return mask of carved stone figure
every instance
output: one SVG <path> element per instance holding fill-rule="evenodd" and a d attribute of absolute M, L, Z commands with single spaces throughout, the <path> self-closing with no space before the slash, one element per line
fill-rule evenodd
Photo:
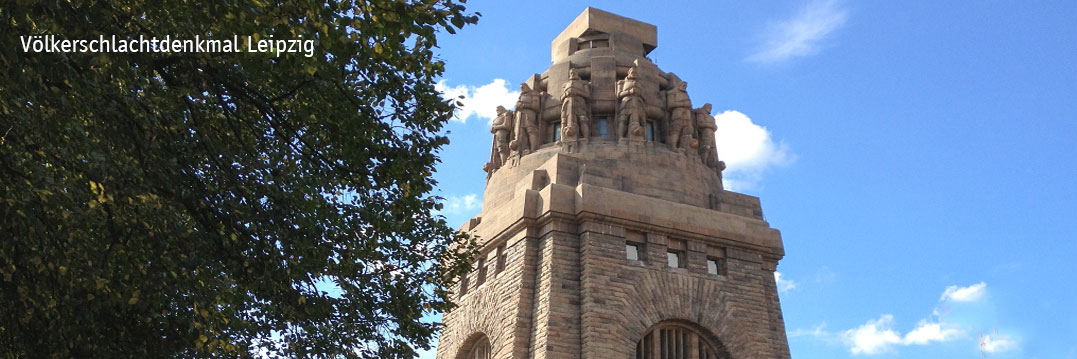
<path fill-rule="evenodd" d="M 692 112 L 690 99 L 686 91 L 687 83 L 682 81 L 672 89 L 667 92 L 667 105 L 671 114 L 671 119 L 669 137 L 668 143 L 674 148 L 685 149 L 698 147 L 698 141 L 696 140 L 692 124 Z"/>
<path fill-rule="evenodd" d="M 591 91 L 590 84 L 582 80 L 574 69 L 569 69 L 569 80 L 563 86 L 562 105 L 561 110 L 562 136 L 562 140 L 575 140 L 578 132 L 585 139 L 589 138 L 590 134 L 590 118 L 588 114 L 588 109 L 587 102 L 591 97 Z"/>
<path fill-rule="evenodd" d="M 515 108 L 515 129 L 513 133 L 515 137 L 510 143 L 510 149 L 518 151 L 522 155 L 535 151 L 540 144 L 540 135 L 537 124 L 537 114 L 540 108 L 541 94 L 537 91 L 533 90 L 525 83 L 521 85 L 521 93 Z"/>
<path fill-rule="evenodd" d="M 703 163 L 710 167 L 718 167 L 719 163 L 717 159 L 715 134 L 716 126 L 715 118 L 710 114 L 712 109 L 711 104 L 707 103 L 700 108 L 695 110 L 695 126 L 699 132 L 700 144 L 699 148 L 701 157 Z"/>
<path fill-rule="evenodd" d="M 493 121 L 490 132 L 494 134 L 494 155 L 492 159 L 493 169 L 499 168 L 507 162 L 510 150 L 509 145 L 510 138 L 513 126 L 513 111 L 508 110 L 501 106 L 497 106 L 497 116 Z"/>
<path fill-rule="evenodd" d="M 620 102 L 619 109 L 619 135 L 626 137 L 630 136 L 637 137 L 642 137 L 644 134 L 644 123 L 646 116 L 643 97 L 641 89 L 639 88 L 636 67 L 632 67 L 624 80 L 618 81 L 618 98 Z"/>

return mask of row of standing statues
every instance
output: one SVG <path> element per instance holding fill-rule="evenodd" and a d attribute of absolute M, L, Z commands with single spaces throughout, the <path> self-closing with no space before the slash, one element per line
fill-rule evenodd
<path fill-rule="evenodd" d="M 687 91 L 687 83 L 679 80 L 665 93 L 666 101 L 665 106 L 668 122 L 666 143 L 672 148 L 684 153 L 697 153 L 704 164 L 719 171 L 724 170 L 724 163 L 718 160 L 715 145 L 716 120 L 710 114 L 712 109 L 709 103 L 693 110 Z M 509 162 L 513 155 L 522 156 L 537 150 L 542 143 L 539 122 L 543 93 L 530 88 L 527 84 L 522 84 L 520 96 L 513 111 L 498 105 L 497 113 L 490 130 L 494 137 L 491 161 L 483 167 L 490 174 Z M 560 101 L 561 123 L 560 141 L 566 142 L 587 141 L 591 138 L 591 84 L 581 78 L 574 69 L 569 69 L 569 79 L 563 85 Z M 630 67 L 624 80 L 616 81 L 616 91 L 618 100 L 615 139 L 628 139 L 645 140 L 647 122 L 646 103 L 639 82 L 636 67 Z"/>

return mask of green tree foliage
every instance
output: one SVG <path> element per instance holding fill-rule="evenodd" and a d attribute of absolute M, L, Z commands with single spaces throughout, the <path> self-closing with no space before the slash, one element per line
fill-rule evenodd
<path fill-rule="evenodd" d="M 454 109 L 432 87 L 445 67 L 433 54 L 437 35 L 478 21 L 453 0 L 401 1 L 155 1 L 17 0 L 0 5 L 0 356 L 7 358 L 46 357 L 242 357 L 257 356 L 413 358 L 415 348 L 427 348 L 439 325 L 420 320 L 425 315 L 452 307 L 444 289 L 468 269 L 474 246 L 431 212 L 440 206 L 431 194 L 437 149 L 449 142 L 440 132 Z M 94 39 L 103 36 L 195 38 L 315 39 L 315 55 L 246 52 L 230 53 L 23 53 L 20 36 L 49 34 L 61 39 Z"/>

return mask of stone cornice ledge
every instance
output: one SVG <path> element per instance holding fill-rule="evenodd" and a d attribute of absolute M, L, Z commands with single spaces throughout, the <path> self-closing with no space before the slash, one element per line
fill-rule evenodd
<path fill-rule="evenodd" d="M 739 241 L 748 244 L 772 249 L 772 253 L 780 255 L 784 253 L 780 232 L 770 227 L 767 222 L 756 219 L 668 201 L 583 183 L 576 187 L 575 214 L 589 213 L 689 232 L 707 236 Z"/>

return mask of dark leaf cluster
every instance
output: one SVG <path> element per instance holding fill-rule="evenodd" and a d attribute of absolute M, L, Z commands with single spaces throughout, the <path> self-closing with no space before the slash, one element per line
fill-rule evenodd
<path fill-rule="evenodd" d="M 477 22 L 477 17 L 452 0 L 404 1 L 284 1 L 16 0 L 0 5 L 0 304 L 0 358 L 332 357 L 407 358 L 429 345 L 439 326 L 420 318 L 452 307 L 446 289 L 469 267 L 474 245 L 434 214 L 440 199 L 431 195 L 437 150 L 449 142 L 441 133 L 454 108 L 433 89 L 445 66 L 435 55 L 437 34 Z M 62 39 L 95 39 L 100 36 L 176 38 L 314 39 L 314 54 L 241 52 L 23 53 L 19 36 L 52 35 Z"/>

